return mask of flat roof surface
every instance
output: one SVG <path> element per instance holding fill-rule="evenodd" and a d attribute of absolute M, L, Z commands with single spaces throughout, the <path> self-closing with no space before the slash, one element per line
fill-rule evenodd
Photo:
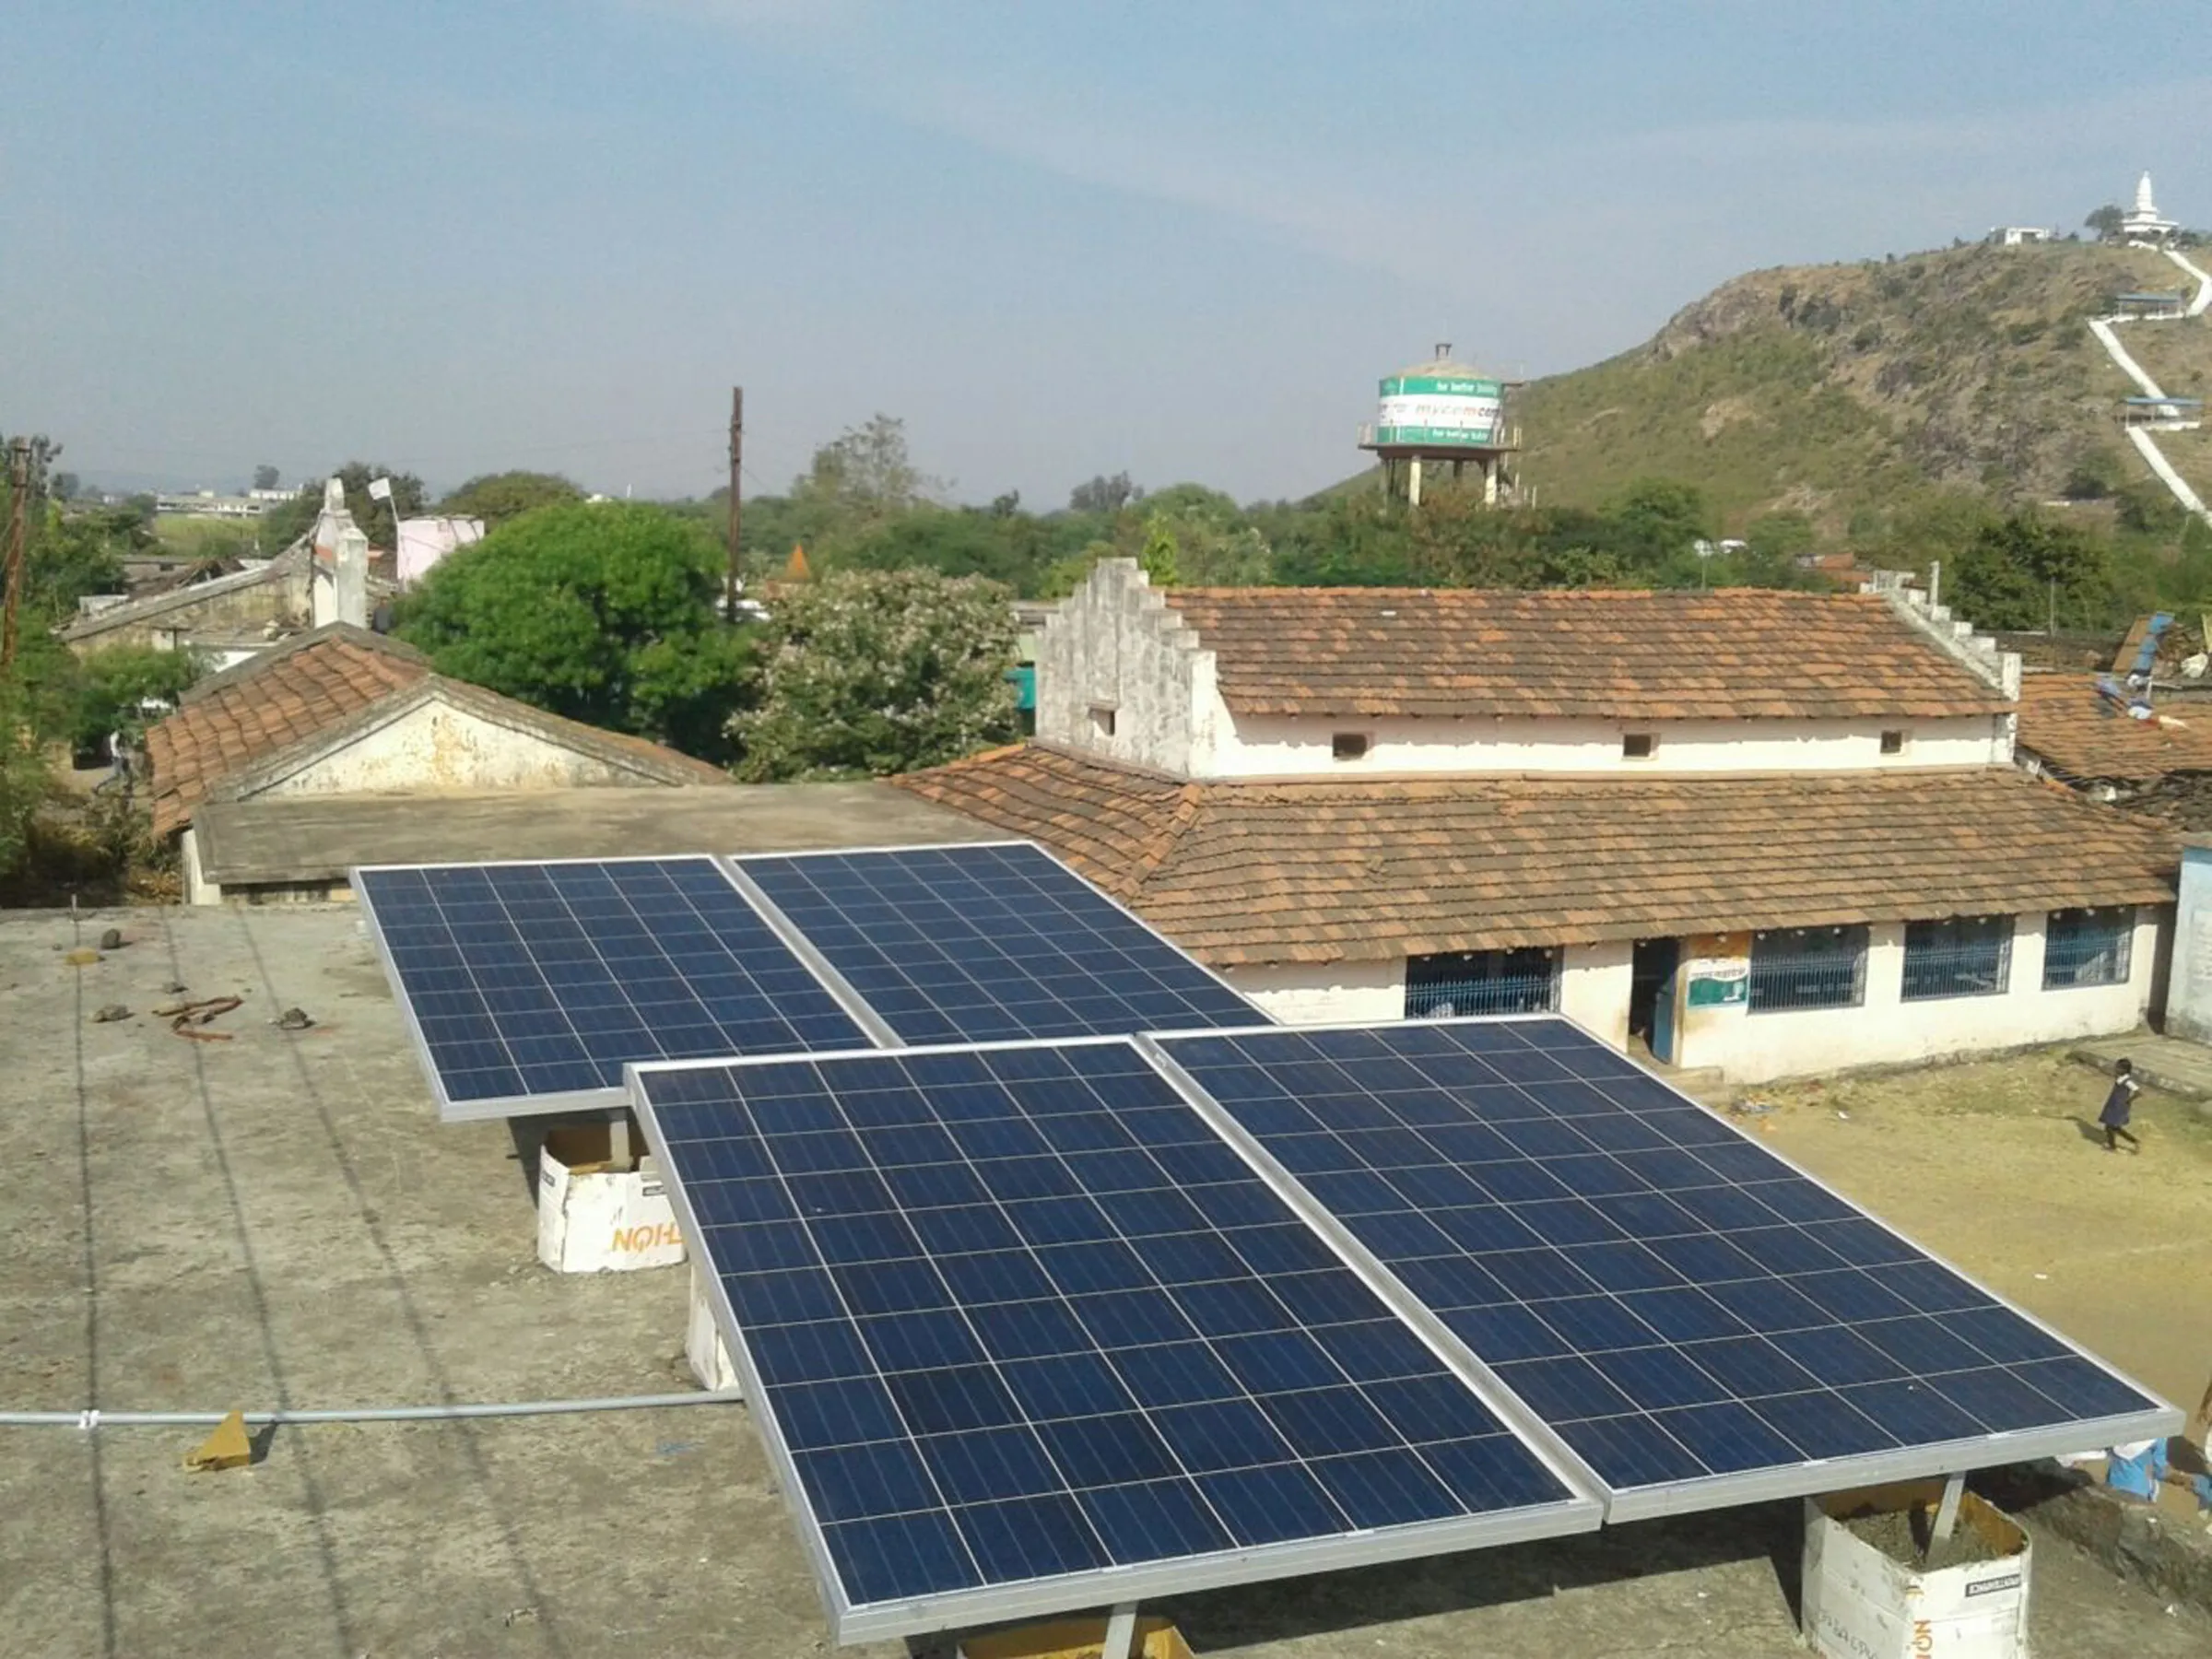
<path fill-rule="evenodd" d="M 0 1407 L 226 1410 L 501 1400 L 683 1391 L 687 1269 L 564 1277 L 537 1265 L 527 1173 L 503 1124 L 436 1125 L 414 1055 L 350 905 L 86 912 L 81 937 L 120 925 L 130 944 L 81 971 L 63 961 L 77 934 L 65 912 L 0 914 L 0 1064 L 7 1073 L 8 1179 L 0 1193 Z M 583 1659 L 608 1653 L 823 1659 L 827 1632 L 813 1583 L 743 1406 L 605 1415 L 278 1430 L 251 1469 L 188 1476 L 179 1466 L 204 1430 L 0 1428 L 0 1624 L 11 1653 L 227 1659 L 239 1653 Z M 1777 1560 L 1796 1557 L 1796 1506 L 1770 1504 L 1511 1547 L 1173 1599 L 1146 1608 L 1175 1618 L 1197 1652 L 1257 1659 L 1338 1659 L 1352 1647 L 1408 1658 L 1618 1651 L 1626 1630 L 1689 1650 L 1716 1641 L 1742 1659 L 1803 1659 Z M 2037 1538 L 2035 1632 L 2041 1651 L 2099 1658 L 2186 1659 L 2205 1652 L 2206 1620 L 2112 1576 L 2046 1533 Z M 232 1041 L 190 1042 L 147 1016 L 172 982 L 246 1001 L 206 1029 Z M 295 1035 L 269 1022 L 295 1004 L 319 1023 Z M 110 1002 L 139 1010 L 126 1021 L 90 1023 Z M 853 1651 L 904 1659 L 903 1643 Z"/>
<path fill-rule="evenodd" d="M 194 822 L 202 873 L 211 882 L 241 885 L 335 880 L 357 865 L 679 854 L 707 851 L 734 854 L 831 847 L 898 845 L 1005 839 L 1005 832 L 881 782 L 862 782 L 737 786 L 616 787 L 430 796 L 368 796 L 208 802 L 197 808 Z"/>

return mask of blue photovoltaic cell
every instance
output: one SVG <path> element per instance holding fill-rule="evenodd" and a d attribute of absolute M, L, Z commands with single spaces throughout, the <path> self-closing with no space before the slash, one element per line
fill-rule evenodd
<path fill-rule="evenodd" d="M 2162 1407 L 1565 1021 L 1538 1019 L 1166 1039 L 1171 1056 L 1617 1490 L 2151 1411 Z"/>
<path fill-rule="evenodd" d="M 859 1606 L 1505 1512 L 1570 1500 L 1570 1492 L 1126 1042 L 864 1056 L 640 1073 L 641 1111 L 730 1304 L 773 1419 L 849 1604 Z"/>
<path fill-rule="evenodd" d="M 981 845 L 738 860 L 741 867 L 904 1040 L 912 1044 L 1050 1038 L 1262 1023 L 1265 1014 L 1084 880 L 1032 845 Z"/>
<path fill-rule="evenodd" d="M 864 1033 L 707 856 L 653 860 L 360 869 L 354 877 L 448 1101 L 456 1104 L 620 1088 L 626 1062 L 870 1047 Z"/>

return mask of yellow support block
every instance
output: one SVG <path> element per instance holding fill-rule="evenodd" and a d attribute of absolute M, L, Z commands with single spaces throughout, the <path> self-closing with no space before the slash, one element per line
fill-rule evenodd
<path fill-rule="evenodd" d="M 241 1411 L 233 1409 L 202 1445 L 184 1458 L 184 1466 L 189 1470 L 203 1471 L 220 1470 L 247 1465 L 252 1462 L 252 1446 Z"/>
<path fill-rule="evenodd" d="M 980 1636 L 963 1636 L 957 1646 L 960 1659 L 1100 1659 L 1106 1640 L 1108 1620 L 1077 1618 L 1005 1630 Z M 1193 1659 L 1192 1651 L 1175 1626 L 1163 1618 L 1143 1618 L 1136 1622 L 1135 1652 L 1142 1659 Z"/>

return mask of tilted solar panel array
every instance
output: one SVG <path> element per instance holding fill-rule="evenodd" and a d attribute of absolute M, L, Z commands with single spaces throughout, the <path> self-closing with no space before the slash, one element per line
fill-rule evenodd
<path fill-rule="evenodd" d="M 1806 1466 L 1846 1458 L 1866 1460 L 1858 1480 L 1944 1466 L 1934 1448 L 1956 1443 L 1985 1464 L 2075 1449 L 2163 1406 L 1563 1019 L 1534 1019 L 1164 1038 L 1159 1044 L 1311 1197 L 1582 1457 L 1610 1490 L 1609 1518 L 1807 1489 Z"/>
<path fill-rule="evenodd" d="M 1042 1611 L 1100 1598 L 1097 1574 L 1115 1574 L 1118 1598 L 1277 1571 L 1296 1571 L 1587 1528 L 1596 1515 L 1303 1223 L 1125 1039 L 1108 1041 L 641 1071 L 641 1112 L 730 1312 L 757 1413 L 783 1449 L 837 1585 L 832 1606 L 844 1637 L 1011 1613 L 1025 1594 Z"/>
<path fill-rule="evenodd" d="M 844 1641 L 900 1634 L 1593 1526 L 1612 1520 L 1958 1469 L 2171 1432 L 2181 1417 L 1563 1020 L 1548 1017 L 1290 1030 L 1270 1025 L 1223 982 L 1033 846 L 982 844 L 724 861 L 701 857 L 357 870 L 355 885 L 447 1117 L 477 1117 L 635 1103 L 700 1257 Z"/>
<path fill-rule="evenodd" d="M 451 1119 L 503 1116 L 618 1100 L 625 1063 L 674 1058 L 854 1048 L 868 1043 L 859 1025 L 747 903 L 712 858 L 701 857 L 357 869 L 352 882 L 418 1041 L 443 1116 Z"/>
<path fill-rule="evenodd" d="M 740 860 L 745 875 L 711 857 L 357 868 L 352 882 L 420 1045 L 443 1118 L 454 1120 L 620 1105 L 621 1065 L 630 1061 L 834 1051 L 934 1041 L 974 1041 L 1253 1024 L 1266 1017 L 1217 977 L 1041 850 L 1023 842 Z"/>
<path fill-rule="evenodd" d="M 1030 843 L 982 843 L 960 846 L 741 858 L 735 863 L 838 973 L 910 1044 L 1041 1039 L 1251 1024 L 1266 1018 L 1247 999 L 1042 850 Z"/>

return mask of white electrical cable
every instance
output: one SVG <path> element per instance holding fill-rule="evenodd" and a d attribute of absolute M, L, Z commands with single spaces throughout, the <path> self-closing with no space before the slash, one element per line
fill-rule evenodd
<path fill-rule="evenodd" d="M 250 1426 L 450 1420 L 680 1407 L 741 1402 L 742 1392 L 730 1389 L 677 1394 L 499 1403 L 244 1412 L 243 1419 Z M 76 1411 L 0 1411 L 0 1427 L 66 1427 L 88 1432 L 104 1427 L 213 1427 L 228 1419 L 227 1412 L 107 1411 L 87 1408 Z"/>

